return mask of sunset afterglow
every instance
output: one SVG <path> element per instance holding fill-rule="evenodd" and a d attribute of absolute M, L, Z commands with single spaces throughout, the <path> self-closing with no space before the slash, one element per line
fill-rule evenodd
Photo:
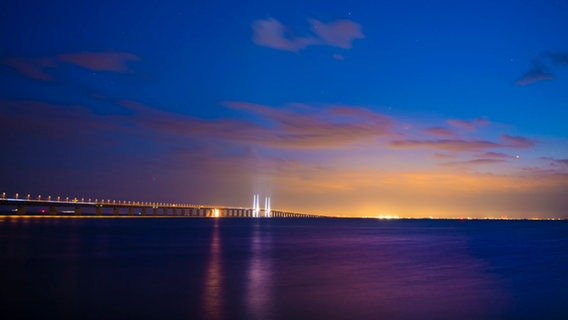
<path fill-rule="evenodd" d="M 0 134 L 4 151 L 0 161 L 3 171 L 0 192 L 60 196 L 249 207 L 252 193 L 271 198 L 274 209 L 342 216 L 397 217 L 453 217 L 568 218 L 568 107 L 568 33 L 567 4 L 551 1 L 514 1 L 510 3 L 489 1 L 452 2 L 390 1 L 317 4 L 311 1 L 289 2 L 286 9 L 261 3 L 244 7 L 233 3 L 186 2 L 161 7 L 148 0 L 135 6 L 103 2 L 87 10 L 68 0 L 51 4 L 36 15 L 29 12 L 26 2 L 7 1 L 11 5 L 1 6 L 0 33 L 5 43 L 0 53 Z"/>

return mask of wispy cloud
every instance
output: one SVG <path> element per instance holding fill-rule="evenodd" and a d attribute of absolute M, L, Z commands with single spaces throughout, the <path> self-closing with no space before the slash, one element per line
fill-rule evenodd
<path fill-rule="evenodd" d="M 273 18 L 256 20 L 252 24 L 253 34 L 252 41 L 257 45 L 269 47 L 274 49 L 297 52 L 311 45 L 324 45 L 346 49 L 351 49 L 353 40 L 365 38 L 360 25 L 350 20 L 337 20 L 325 23 L 315 19 L 310 19 L 311 29 L 311 33 L 301 36 L 294 33 L 290 27 L 286 26 L 279 21 Z"/>
<path fill-rule="evenodd" d="M 568 52 L 552 52 L 548 51 L 540 54 L 537 58 L 532 61 L 532 67 L 522 76 L 514 83 L 518 85 L 523 86 L 531 84 L 545 80 L 551 80 L 555 78 L 555 74 L 549 71 L 550 67 L 553 69 L 560 66 L 564 66 L 568 65 Z"/>
<path fill-rule="evenodd" d="M 364 35 L 361 30 L 361 25 L 350 20 L 340 20 L 332 21 L 326 24 L 315 19 L 310 19 L 309 21 L 312 26 L 312 30 L 319 38 L 323 44 L 346 49 L 352 48 L 352 42 L 356 39 L 363 39 Z"/>
<path fill-rule="evenodd" d="M 551 73 L 546 70 L 541 64 L 535 63 L 531 69 L 530 69 L 522 76 L 515 82 L 516 85 L 523 86 L 531 84 L 545 80 L 552 80 L 555 76 Z"/>
<path fill-rule="evenodd" d="M 474 166 L 481 165 L 493 164 L 506 162 L 506 160 L 494 159 L 471 159 L 473 160 L 459 161 L 445 162 L 440 164 L 441 166 L 456 167 L 466 167 L 474 165 Z"/>
<path fill-rule="evenodd" d="M 252 39 L 255 44 L 281 50 L 296 52 L 310 45 L 319 44 L 319 40 L 312 36 L 297 36 L 292 33 L 292 31 L 277 20 L 273 18 L 269 18 L 267 19 L 254 21 L 252 25 L 253 31 L 253 37 Z"/>
<path fill-rule="evenodd" d="M 482 118 L 478 118 L 471 120 L 451 119 L 447 120 L 448 124 L 454 127 L 465 129 L 471 131 L 472 131 L 481 126 L 487 125 L 490 123 L 488 119 L 481 117 Z"/>
<path fill-rule="evenodd" d="M 292 104 L 284 108 L 278 108 L 245 102 L 231 101 L 222 102 L 224 106 L 259 117 L 261 121 L 255 122 L 232 119 L 218 119 L 208 120 L 170 113 L 152 108 L 130 101 L 123 101 L 122 105 L 135 112 L 128 119 L 144 126 L 161 132 L 193 137 L 207 137 L 247 145 L 255 145 L 273 148 L 302 149 L 326 149 L 341 148 L 357 142 L 372 140 L 391 133 L 392 121 L 389 117 L 364 108 L 338 105 L 330 105 L 317 108 L 309 105 Z"/>
<path fill-rule="evenodd" d="M 512 159 L 516 158 L 514 156 L 503 153 L 497 152 L 486 152 L 477 156 L 479 156 L 481 158 L 503 159 Z"/>
<path fill-rule="evenodd" d="M 131 61 L 137 61 L 141 59 L 137 56 L 130 53 L 108 51 L 110 52 L 83 52 L 62 54 L 51 57 L 32 58 L 22 57 L 14 57 L 5 59 L 0 62 L 16 70 L 21 74 L 32 79 L 46 81 L 54 80 L 53 70 L 65 63 L 79 66 L 86 69 L 94 71 L 102 71 L 117 72 L 121 73 L 129 71 L 127 63 Z"/>
<path fill-rule="evenodd" d="M 16 70 L 23 75 L 32 79 L 45 81 L 49 81 L 53 80 L 53 76 L 49 73 L 49 69 L 57 67 L 57 65 L 53 59 L 47 58 L 8 58 L 1 61 L 1 63 L 10 67 Z"/>
<path fill-rule="evenodd" d="M 485 140 L 444 139 L 434 140 L 420 140 L 408 139 L 391 141 L 389 145 L 393 148 L 406 149 L 421 148 L 459 152 L 462 151 L 479 151 L 498 148 L 528 148 L 534 146 L 535 142 L 528 138 L 505 135 L 501 135 L 501 142 L 496 142 Z"/>
<path fill-rule="evenodd" d="M 450 129 L 441 127 L 433 127 L 435 128 L 431 128 L 424 130 L 424 133 L 435 136 L 444 137 L 455 137 L 456 135 L 456 133 Z"/>
<path fill-rule="evenodd" d="M 549 157 L 541 157 L 540 159 L 548 162 L 550 166 L 561 169 L 568 170 L 568 159 L 560 159 Z"/>
<path fill-rule="evenodd" d="M 331 56 L 334 58 L 334 59 L 343 61 L 345 59 L 343 55 L 336 53 Z"/>
<path fill-rule="evenodd" d="M 500 136 L 503 142 L 504 142 L 504 146 L 509 147 L 507 148 L 523 149 L 532 147 L 537 143 L 533 140 L 525 137 L 516 136 L 512 136 L 504 134 Z"/>
<path fill-rule="evenodd" d="M 477 151 L 487 149 L 504 147 L 501 144 L 484 140 L 471 140 L 451 139 L 429 140 L 421 140 L 407 139 L 405 140 L 399 140 L 391 141 L 389 145 L 393 148 L 405 149 L 423 148 L 450 151 Z"/>
<path fill-rule="evenodd" d="M 78 53 L 61 54 L 56 56 L 55 60 L 74 64 L 93 71 L 127 72 L 129 69 L 126 62 L 140 60 L 140 57 L 130 53 L 120 52 L 80 52 Z"/>

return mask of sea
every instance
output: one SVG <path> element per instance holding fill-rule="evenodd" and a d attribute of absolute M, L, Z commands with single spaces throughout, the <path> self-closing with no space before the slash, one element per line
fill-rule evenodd
<path fill-rule="evenodd" d="M 260 218 L 22 218 L 0 217 L 0 310 L 6 319 L 568 319 L 568 221 L 413 220 Z"/>

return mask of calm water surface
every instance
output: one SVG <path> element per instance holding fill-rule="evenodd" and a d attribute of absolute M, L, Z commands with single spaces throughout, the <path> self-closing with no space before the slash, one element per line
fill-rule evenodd
<path fill-rule="evenodd" d="M 568 319 L 568 223 L 563 221 L 385 221 L 350 219 L 85 219 L 18 219 L 0 218 L 0 285 L 2 313 L 33 319 L 383 319 L 536 319 L 549 318 Z"/>

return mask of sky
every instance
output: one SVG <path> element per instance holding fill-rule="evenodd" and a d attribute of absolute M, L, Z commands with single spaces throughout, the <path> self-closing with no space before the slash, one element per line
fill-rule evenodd
<path fill-rule="evenodd" d="M 568 2 L 544 0 L 476 1 L 257 1 L 196 0 L 188 1 L 59 1 L 3 0 L 0 4 L 0 192 L 52 196 L 251 207 L 253 193 L 271 197 L 273 209 L 348 216 L 455 217 L 568 218 Z"/>

